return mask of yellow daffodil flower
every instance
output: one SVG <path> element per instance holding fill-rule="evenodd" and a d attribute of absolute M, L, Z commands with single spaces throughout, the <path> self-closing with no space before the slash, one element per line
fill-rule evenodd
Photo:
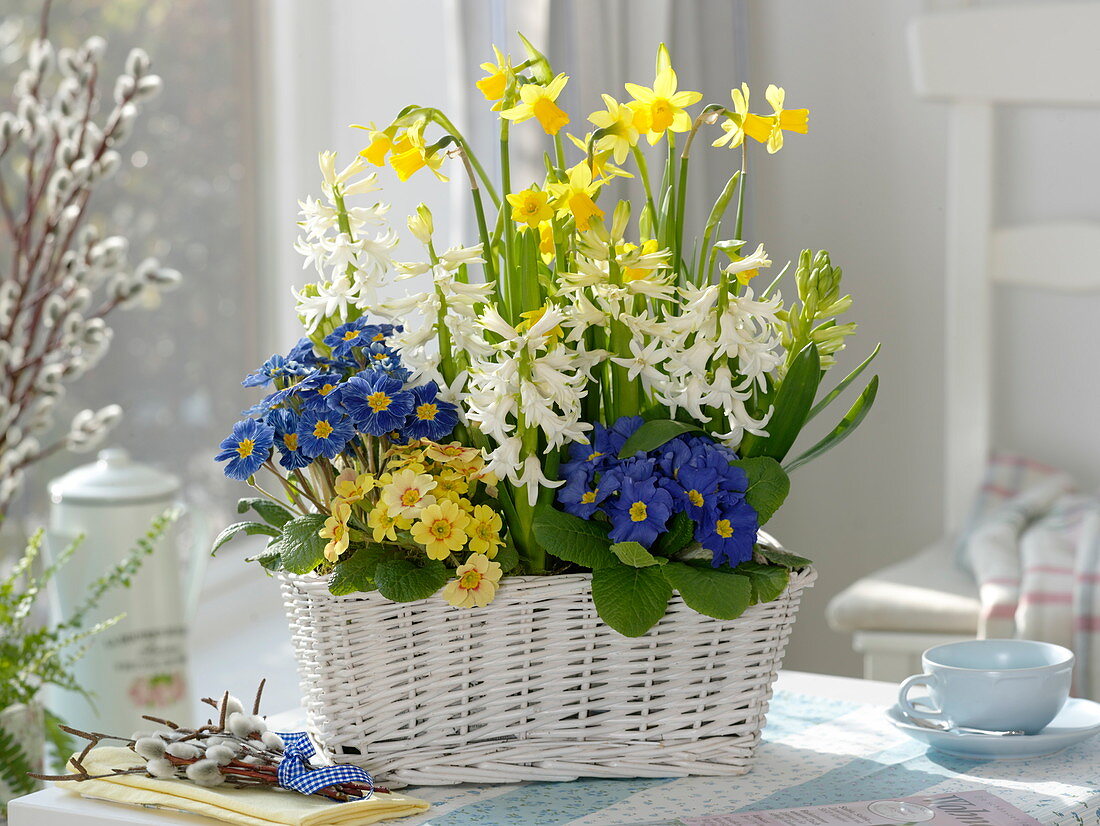
<path fill-rule="evenodd" d="M 459 608 L 484 607 L 494 599 L 502 573 L 501 565 L 484 554 L 476 553 L 470 555 L 466 563 L 456 569 L 456 579 L 447 584 L 443 590 L 443 597 L 452 605 Z"/>
<path fill-rule="evenodd" d="M 553 209 L 550 205 L 548 193 L 532 188 L 516 193 L 507 194 L 507 200 L 513 207 L 511 215 L 513 221 L 533 229 L 538 227 L 541 222 L 549 221 L 553 215 Z"/>
<path fill-rule="evenodd" d="M 606 178 L 616 177 L 634 178 L 633 174 L 611 162 L 614 151 L 610 149 L 598 150 L 593 153 L 591 166 L 593 177 L 598 176 Z M 583 140 L 567 132 L 567 136 L 572 143 L 588 155 L 588 142 L 593 137 L 591 132 Z"/>
<path fill-rule="evenodd" d="M 544 305 L 537 309 L 520 313 L 520 316 L 523 320 L 516 325 L 515 329 L 520 332 L 525 332 L 531 329 L 545 314 L 549 305 Z M 557 325 L 547 332 L 548 342 L 554 342 L 559 341 L 563 338 L 564 333 L 560 325 Z"/>
<path fill-rule="evenodd" d="M 544 222 L 539 225 L 540 240 L 539 241 L 539 250 L 544 262 L 548 264 L 555 258 L 556 250 L 553 225 L 549 222 Z"/>
<path fill-rule="evenodd" d="M 670 65 L 665 65 L 658 71 L 652 89 L 631 83 L 625 84 L 625 90 L 636 100 L 630 107 L 634 113 L 634 126 L 641 132 L 645 132 L 650 145 L 656 144 L 666 131 L 685 132 L 691 130 L 691 118 L 684 108 L 702 100 L 702 93 L 691 91 L 677 91 L 677 80 L 675 72 Z"/>
<path fill-rule="evenodd" d="M 533 117 L 538 120 L 547 134 L 556 135 L 571 119 L 555 102 L 568 81 L 568 76 L 560 74 L 545 86 L 531 83 L 519 87 L 520 104 L 501 112 L 501 116 L 516 123 L 525 121 Z"/>
<path fill-rule="evenodd" d="M 482 93 L 486 100 L 496 102 L 491 108 L 492 112 L 500 109 L 502 101 L 512 69 L 510 57 L 504 56 L 494 44 L 493 49 L 496 63 L 488 62 L 480 64 L 481 69 L 486 72 L 487 76 L 477 81 L 475 85 Z"/>
<path fill-rule="evenodd" d="M 400 181 L 408 180 L 415 172 L 427 166 L 439 180 L 445 182 L 450 180 L 439 171 L 444 159 L 443 153 L 438 151 L 429 152 L 422 142 L 422 137 L 411 132 L 406 132 L 392 147 L 390 162 Z"/>
<path fill-rule="evenodd" d="M 475 553 L 484 554 L 490 559 L 495 558 L 499 548 L 504 543 L 499 534 L 503 526 L 502 517 L 487 505 L 477 505 L 473 510 L 471 523 L 467 528 L 467 533 L 469 537 L 469 549 Z"/>
<path fill-rule="evenodd" d="M 647 278 L 653 270 L 653 267 L 632 266 L 624 266 L 622 273 L 624 281 L 632 281 Z M 647 239 L 641 246 L 640 251 L 642 255 L 650 255 L 658 252 L 660 248 L 658 241 L 655 239 Z M 621 250 L 625 253 L 640 249 L 632 243 L 626 243 Z"/>
<path fill-rule="evenodd" d="M 351 509 L 349 504 L 339 499 L 334 499 L 331 505 L 331 515 L 326 520 L 323 527 L 318 531 L 318 537 L 329 540 L 323 552 L 326 559 L 330 562 L 335 562 L 348 548 L 350 537 L 347 523 L 350 518 Z"/>
<path fill-rule="evenodd" d="M 784 89 L 771 83 L 766 90 L 765 97 L 768 102 L 773 108 L 771 129 L 767 142 L 767 149 L 770 154 L 777 152 L 782 148 L 784 140 L 783 131 L 790 131 L 805 135 L 808 131 L 809 109 L 784 110 L 785 94 Z"/>
<path fill-rule="evenodd" d="M 554 198 L 558 217 L 569 215 L 573 217 L 578 230 L 584 232 L 589 230 L 589 222 L 593 217 L 602 218 L 605 214 L 593 201 L 604 181 L 593 181 L 591 170 L 586 162 L 581 162 L 567 171 L 568 178 L 566 182 L 547 184 L 547 190 Z"/>
<path fill-rule="evenodd" d="M 424 546 L 429 559 L 444 560 L 453 552 L 460 551 L 468 539 L 465 530 L 470 521 L 470 516 L 461 509 L 458 504 L 447 499 L 442 499 L 422 510 L 419 521 L 413 524 L 411 531 L 413 539 Z"/>
<path fill-rule="evenodd" d="M 377 130 L 373 124 L 369 126 L 355 124 L 351 127 L 367 131 L 370 142 L 367 147 L 361 150 L 358 154 L 370 163 L 380 167 L 384 165 L 386 156 L 394 147 L 392 131 Z"/>
<path fill-rule="evenodd" d="M 772 130 L 772 119 L 760 116 L 749 112 L 749 100 L 750 90 L 746 83 L 742 83 L 741 89 L 731 89 L 731 97 L 734 108 L 734 115 L 723 122 L 720 126 L 726 134 L 714 141 L 712 146 L 722 146 L 728 144 L 732 149 L 741 145 L 746 135 L 761 143 L 767 142 Z"/>
<path fill-rule="evenodd" d="M 588 120 L 606 133 L 597 140 L 596 150 L 611 151 L 617 164 L 623 163 L 630 151 L 638 142 L 640 135 L 635 125 L 636 113 L 628 105 L 618 102 L 611 95 L 601 94 L 606 109 L 590 113 Z"/>

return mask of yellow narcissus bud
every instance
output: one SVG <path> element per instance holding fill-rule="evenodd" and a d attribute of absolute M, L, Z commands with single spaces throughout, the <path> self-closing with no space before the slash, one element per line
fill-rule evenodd
<path fill-rule="evenodd" d="M 417 240 L 426 245 L 431 243 L 434 230 L 433 216 L 425 203 L 420 203 L 416 209 L 415 213 L 407 217 L 407 226 Z"/>

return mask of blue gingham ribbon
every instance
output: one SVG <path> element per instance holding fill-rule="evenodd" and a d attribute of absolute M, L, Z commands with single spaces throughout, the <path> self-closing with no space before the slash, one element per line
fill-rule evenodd
<path fill-rule="evenodd" d="M 359 767 L 345 764 L 320 767 L 312 767 L 308 761 L 316 752 L 308 735 L 304 732 L 277 732 L 284 742 L 283 758 L 277 766 L 277 777 L 280 786 L 308 795 L 312 795 L 323 788 L 343 783 L 361 783 L 369 786 L 364 795 L 364 799 L 372 796 L 374 783 L 369 773 Z"/>

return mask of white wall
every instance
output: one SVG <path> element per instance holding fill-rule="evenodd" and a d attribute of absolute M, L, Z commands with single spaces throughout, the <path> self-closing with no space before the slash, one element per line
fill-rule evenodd
<path fill-rule="evenodd" d="M 830 631 L 821 618 L 826 601 L 854 578 L 903 557 L 939 535 L 942 516 L 942 368 L 951 344 L 943 341 L 944 107 L 917 101 L 911 92 L 904 39 L 905 22 L 923 10 L 920 2 L 750 0 L 751 83 L 757 88 L 772 80 L 786 86 L 790 105 L 811 107 L 811 134 L 790 140 L 780 157 L 758 163 L 754 190 L 756 227 L 775 258 L 795 255 L 800 246 L 827 247 L 845 270 L 845 286 L 857 299 L 851 314 L 863 325 L 844 362 L 851 368 L 877 340 L 884 344 L 876 366 L 882 381 L 875 410 L 849 442 L 795 475 L 791 499 L 774 521 L 775 532 L 794 550 L 817 560 L 821 575 L 794 633 L 787 665 L 806 670 L 859 674 L 859 662 L 845 638 Z M 997 294 L 995 443 L 1062 465 L 1092 486 L 1100 480 L 1100 437 L 1092 424 L 1100 399 L 1095 365 L 1099 351 L 1095 320 L 1100 298 L 1063 297 L 1005 288 Z M 1064 218 L 1099 218 L 1100 112 L 1016 108 L 999 112 L 997 222 L 1007 223 Z"/>

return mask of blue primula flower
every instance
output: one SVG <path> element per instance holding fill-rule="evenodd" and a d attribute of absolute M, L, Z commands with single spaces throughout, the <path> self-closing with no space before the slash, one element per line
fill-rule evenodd
<path fill-rule="evenodd" d="M 384 345 L 387 338 L 393 331 L 392 325 L 369 324 L 364 317 L 339 326 L 323 340 L 332 350 L 333 356 L 337 358 L 345 358 L 351 356 L 353 348 L 362 348 L 374 345 Z"/>
<path fill-rule="evenodd" d="M 275 432 L 275 444 L 279 453 L 279 463 L 285 470 L 296 470 L 309 465 L 313 461 L 301 451 L 297 432 L 300 421 L 299 415 L 290 409 L 283 408 L 270 411 L 266 420 L 273 428 Z"/>
<path fill-rule="evenodd" d="M 606 485 L 601 487 L 595 480 L 595 473 L 582 467 L 577 469 L 567 477 L 565 485 L 559 488 L 557 494 L 557 499 L 567 513 L 586 519 L 591 518 L 610 493 Z"/>
<path fill-rule="evenodd" d="M 720 492 L 719 487 L 722 480 L 721 471 L 703 462 L 687 462 L 679 467 L 676 477 L 676 486 L 683 510 L 698 523 L 718 507 L 720 500 Z"/>
<path fill-rule="evenodd" d="M 379 437 L 400 429 L 404 424 L 407 416 L 413 411 L 414 397 L 411 392 L 403 390 L 403 383 L 383 372 L 365 370 L 347 381 L 340 395 L 340 401 L 344 409 L 349 413 L 360 431 Z"/>
<path fill-rule="evenodd" d="M 240 481 L 244 481 L 257 472 L 270 455 L 274 438 L 274 431 L 272 427 L 254 419 L 246 419 L 235 423 L 231 435 L 221 442 L 220 451 L 215 457 L 216 461 L 229 461 L 223 470 L 227 477 Z"/>
<path fill-rule="evenodd" d="M 635 541 L 648 548 L 667 527 L 667 523 L 673 511 L 673 500 L 671 494 L 652 477 L 639 480 L 623 475 L 618 497 L 609 501 L 607 508 L 612 526 L 609 536 L 615 542 Z"/>
<path fill-rule="evenodd" d="M 281 390 L 277 391 L 269 397 L 272 407 L 283 403 L 292 396 L 299 398 L 309 407 L 330 407 L 334 408 L 338 406 L 338 392 L 344 377 L 339 373 L 317 368 L 300 381 Z"/>
<path fill-rule="evenodd" d="M 434 441 L 440 441 L 451 434 L 458 421 L 457 406 L 438 398 L 438 385 L 434 380 L 410 390 L 414 400 L 411 413 L 406 418 L 402 433 L 412 439 L 428 439 Z"/>
<path fill-rule="evenodd" d="M 704 521 L 697 523 L 695 536 L 704 548 L 713 554 L 712 563 L 715 568 L 725 562 L 732 567 L 751 559 L 759 528 L 757 513 L 742 498 L 730 502 L 724 503 L 714 511 L 709 513 Z"/>
<path fill-rule="evenodd" d="M 318 408 L 305 410 L 299 420 L 297 430 L 297 446 L 303 455 L 311 459 L 321 456 L 331 460 L 335 458 L 356 435 L 351 420 L 341 412 Z"/>
<path fill-rule="evenodd" d="M 261 367 L 246 376 L 241 385 L 247 387 L 263 387 L 269 385 L 276 377 L 288 377 L 302 375 L 309 371 L 309 367 L 290 358 L 275 354 L 270 357 Z"/>
<path fill-rule="evenodd" d="M 312 368 L 324 363 L 324 360 L 316 354 L 313 341 L 307 337 L 302 337 L 292 349 L 287 354 L 286 359 L 308 367 Z"/>

